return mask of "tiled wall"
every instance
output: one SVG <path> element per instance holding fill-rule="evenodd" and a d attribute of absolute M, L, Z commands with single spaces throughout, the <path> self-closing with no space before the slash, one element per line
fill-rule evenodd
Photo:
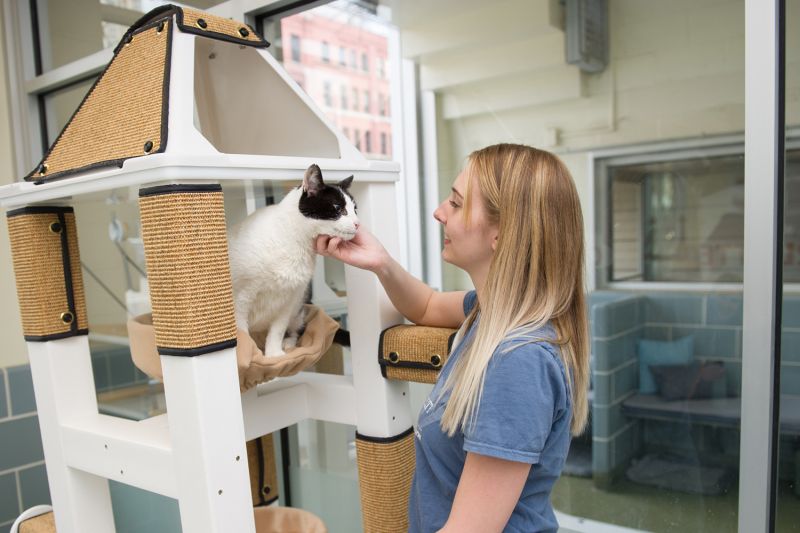
<path fill-rule="evenodd" d="M 675 340 L 691 334 L 694 338 L 694 359 L 725 362 L 728 396 L 739 397 L 741 388 L 742 332 L 742 299 L 740 294 L 718 294 L 657 292 L 640 294 L 616 292 L 598 292 L 590 296 L 590 321 L 592 336 L 593 376 L 593 407 L 592 411 L 593 463 L 595 480 L 598 485 L 604 485 L 625 468 L 631 458 L 646 449 L 659 449 L 696 456 L 713 455 L 721 462 L 736 465 L 738 461 L 738 431 L 713 429 L 699 425 L 691 427 L 686 425 L 628 419 L 621 412 L 622 401 L 638 392 L 638 357 L 636 351 L 636 339 Z M 781 394 L 800 395 L 800 297 L 788 295 L 784 297 L 782 345 Z M 792 455 L 787 442 L 783 442 L 781 472 L 788 477 L 794 469 L 790 459 Z"/>
<path fill-rule="evenodd" d="M 38 504 L 50 503 L 50 499 L 30 368 L 28 364 L 0 369 L 0 533 L 5 533 L 22 510 Z M 146 376 L 133 366 L 128 348 L 91 342 L 93 371 L 98 392 L 148 381 Z"/>

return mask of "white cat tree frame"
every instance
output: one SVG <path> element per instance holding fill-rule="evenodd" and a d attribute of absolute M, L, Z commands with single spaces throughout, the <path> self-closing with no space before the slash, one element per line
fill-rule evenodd
<path fill-rule="evenodd" d="M 305 373 L 269 382 L 240 395 L 235 350 L 226 342 L 186 348 L 198 356 L 161 355 L 168 414 L 136 422 L 98 414 L 86 326 L 75 231 L 69 203 L 124 187 L 219 184 L 225 188 L 259 180 L 299 181 L 310 163 L 318 163 L 329 181 L 355 174 L 352 191 L 358 202 L 360 218 L 393 254 L 399 252 L 395 189 L 400 169 L 396 163 L 366 160 L 329 122 L 263 47 L 249 26 L 187 9 L 152 12 L 117 50 L 114 60 L 30 179 L 0 188 L 0 204 L 9 211 L 12 247 L 53 506 L 59 533 L 106 533 L 114 530 L 108 478 L 177 499 L 184 532 L 255 532 L 244 442 L 310 418 L 352 425 L 371 443 L 411 442 L 407 430 L 412 426 L 407 383 L 383 379 L 376 355 L 380 330 L 402 321 L 373 274 L 346 267 L 348 321 L 352 343 L 352 377 Z M 104 115 L 88 115 L 103 97 L 103 85 L 117 76 L 122 84 L 104 96 L 129 107 L 114 116 L 113 130 L 122 130 L 123 140 L 89 139 L 95 144 L 121 147 L 122 153 L 87 156 L 85 142 L 75 154 L 65 153 L 70 136 L 97 130 Z M 153 103 L 135 91 L 144 90 L 138 80 L 148 77 L 146 49 L 136 47 L 149 39 L 165 49 L 162 115 L 153 133 L 140 123 L 133 101 L 146 106 Z M 64 263 L 52 277 L 67 295 L 62 303 L 42 288 L 44 254 L 37 228 L 62 236 L 53 240 Z M 363 495 L 362 500 L 398 499 L 398 494 Z M 122 146 L 136 134 L 134 152 Z M 359 448 L 359 465 L 370 450 Z M 148 268 L 157 252 L 148 249 Z M 81 117 L 93 127 L 81 131 Z M 232 308 L 232 298 L 224 299 L 223 306 Z M 386 515 L 374 523 L 394 521 Z M 133 63 L 124 71 L 126 57 Z"/>

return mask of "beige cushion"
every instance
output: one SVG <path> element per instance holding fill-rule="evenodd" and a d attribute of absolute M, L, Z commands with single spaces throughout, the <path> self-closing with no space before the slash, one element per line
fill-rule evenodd
<path fill-rule="evenodd" d="M 306 304 L 306 329 L 295 347 L 282 356 L 266 357 L 256 344 L 251 335 L 241 329 L 237 330 L 237 345 L 236 349 L 239 371 L 240 390 L 244 392 L 258 384 L 279 376 L 290 376 L 316 363 L 330 347 L 335 333 L 339 327 L 338 323 L 316 306 Z M 159 379 L 163 377 L 160 358 L 157 351 L 151 313 L 131 318 L 127 323 L 131 352 L 134 364 L 148 376 Z M 259 334 L 254 332 L 254 336 L 263 338 L 263 333 Z"/>

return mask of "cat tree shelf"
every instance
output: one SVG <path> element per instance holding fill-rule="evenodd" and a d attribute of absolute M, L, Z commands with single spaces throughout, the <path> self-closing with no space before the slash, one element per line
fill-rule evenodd
<path fill-rule="evenodd" d="M 309 418 L 355 425 L 365 531 L 404 530 L 407 489 L 413 469 L 413 435 L 407 383 L 383 379 L 376 355 L 380 331 L 402 321 L 374 275 L 348 266 L 345 270 L 348 321 L 351 338 L 352 376 L 334 376 L 304 372 L 240 393 L 235 350 L 235 328 L 227 256 L 223 195 L 243 189 L 253 198 L 253 185 L 261 181 L 299 182 L 310 163 L 317 163 L 331 182 L 354 174 L 353 192 L 361 220 L 395 257 L 400 251 L 396 188 L 399 164 L 368 160 L 357 151 L 265 50 L 266 44 L 248 25 L 189 9 L 166 6 L 154 10 L 127 31 L 111 62 L 37 168 L 22 182 L 0 187 L 0 206 L 6 207 L 23 325 L 31 367 L 51 496 L 58 533 L 107 533 L 115 530 L 107 479 L 111 479 L 178 499 L 183 531 L 255 533 L 245 441 Z M 138 193 L 154 320 L 163 315 L 161 333 L 156 327 L 168 414 L 136 422 L 99 414 L 88 342 L 88 327 L 75 216 L 120 189 Z M 152 187 L 167 184 L 181 187 L 152 194 Z M 163 272 L 177 272 L 179 282 L 163 277 Z M 211 285 L 220 292 L 207 295 Z"/>

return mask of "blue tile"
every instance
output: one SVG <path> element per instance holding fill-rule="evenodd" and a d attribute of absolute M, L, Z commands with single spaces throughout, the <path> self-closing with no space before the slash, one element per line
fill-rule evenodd
<path fill-rule="evenodd" d="M 612 313 L 613 327 L 615 332 L 619 333 L 633 329 L 642 325 L 644 321 L 644 317 L 640 313 L 640 299 L 639 297 L 619 302 L 615 304 Z"/>
<path fill-rule="evenodd" d="M 722 325 L 741 326 L 742 322 L 743 308 L 741 295 L 708 295 L 707 300 L 707 305 L 706 322 L 710 325 Z"/>
<path fill-rule="evenodd" d="M 107 357 L 102 356 L 100 357 L 92 357 L 92 368 L 94 377 L 95 387 L 96 391 L 104 391 L 108 389 L 111 384 L 109 366 Z"/>
<path fill-rule="evenodd" d="M 593 435 L 599 437 L 609 437 L 618 431 L 628 423 L 627 419 L 621 414 L 621 404 L 616 404 L 608 406 L 604 406 L 595 404 L 592 408 L 593 420 Z"/>
<path fill-rule="evenodd" d="M 639 378 L 639 364 L 633 364 L 620 369 L 614 373 L 614 389 L 613 396 L 614 400 L 617 400 L 633 391 L 638 390 L 639 386 L 638 380 Z"/>
<path fill-rule="evenodd" d="M 109 353 L 108 360 L 110 371 L 111 386 L 116 387 L 133 384 L 135 377 L 134 368 L 130 355 L 124 352 Z"/>
<path fill-rule="evenodd" d="M 13 415 L 19 415 L 36 411 L 36 405 L 30 366 L 27 365 L 13 367 L 7 368 L 11 405 L 11 411 Z"/>
<path fill-rule="evenodd" d="M 5 375 L 5 371 L 0 367 L 0 419 L 7 417 L 9 415 L 7 401 L 6 396 Z"/>
<path fill-rule="evenodd" d="M 781 365 L 781 374 L 780 378 L 781 384 L 781 393 L 783 394 L 800 395 L 800 365 Z"/>
<path fill-rule="evenodd" d="M 610 467 L 612 463 L 613 447 L 612 442 L 593 440 L 592 445 L 592 462 L 593 472 L 598 473 L 606 473 L 610 471 Z"/>
<path fill-rule="evenodd" d="M 0 422 L 0 441 L 3 450 L 0 454 L 0 471 L 6 470 L 44 460 L 37 415 Z"/>
<path fill-rule="evenodd" d="M 22 498 L 23 508 L 27 509 L 35 505 L 46 504 L 51 504 L 47 475 L 45 465 L 40 465 L 19 471 L 21 496 Z"/>
<path fill-rule="evenodd" d="M 703 327 L 697 327 L 677 326 L 673 328 L 673 338 L 678 339 L 690 335 L 694 337 L 693 345 L 695 357 L 714 357 L 730 359 L 737 359 L 741 357 L 740 352 L 740 330 Z"/>
<path fill-rule="evenodd" d="M 15 520 L 21 512 L 18 503 L 18 497 L 16 481 L 14 473 L 11 473 L 0 476 L 0 523 L 2 523 Z"/>
<path fill-rule="evenodd" d="M 137 533 L 145 531 L 149 533 L 174 533 L 181 532 L 179 507 L 176 500 L 116 482 L 110 480 L 109 487 L 115 524 L 117 533 Z"/>
<path fill-rule="evenodd" d="M 800 362 L 800 331 L 788 330 L 784 328 L 782 332 L 781 347 L 781 357 L 782 361 L 791 362 Z"/>
<path fill-rule="evenodd" d="M 593 354 L 595 358 L 595 368 L 599 371 L 607 371 L 612 370 L 636 357 L 636 341 L 640 336 L 640 331 L 636 330 L 616 338 L 605 340 L 594 340 L 592 343 Z"/>
<path fill-rule="evenodd" d="M 787 296 L 785 295 L 783 299 L 782 324 L 785 327 L 796 328 L 800 328 L 800 297 L 794 296 Z"/>
<path fill-rule="evenodd" d="M 652 340 L 667 341 L 672 340 L 672 326 L 658 326 L 648 325 L 643 328 L 643 338 Z"/>
<path fill-rule="evenodd" d="M 741 397 L 741 390 L 742 378 L 741 363 L 736 361 L 726 361 L 725 364 L 727 387 L 728 396 L 737 398 Z"/>
<path fill-rule="evenodd" d="M 591 310 L 592 321 L 594 328 L 591 335 L 595 338 L 604 338 L 612 335 L 612 329 L 610 305 L 609 303 L 595 305 Z"/>
<path fill-rule="evenodd" d="M 637 442 L 636 434 L 637 426 L 632 426 L 619 434 L 614 440 L 614 467 L 627 464 L 630 460 L 637 452 L 636 442 Z"/>
<path fill-rule="evenodd" d="M 606 374 L 595 374 L 593 376 L 594 398 L 594 403 L 602 405 L 610 404 L 613 400 L 613 379 L 612 375 Z"/>
<path fill-rule="evenodd" d="M 688 295 L 663 293 L 665 294 L 649 294 L 646 296 L 645 317 L 647 323 L 667 323 L 690 324 L 700 324 L 702 321 L 702 313 L 703 297 L 696 295 Z"/>

